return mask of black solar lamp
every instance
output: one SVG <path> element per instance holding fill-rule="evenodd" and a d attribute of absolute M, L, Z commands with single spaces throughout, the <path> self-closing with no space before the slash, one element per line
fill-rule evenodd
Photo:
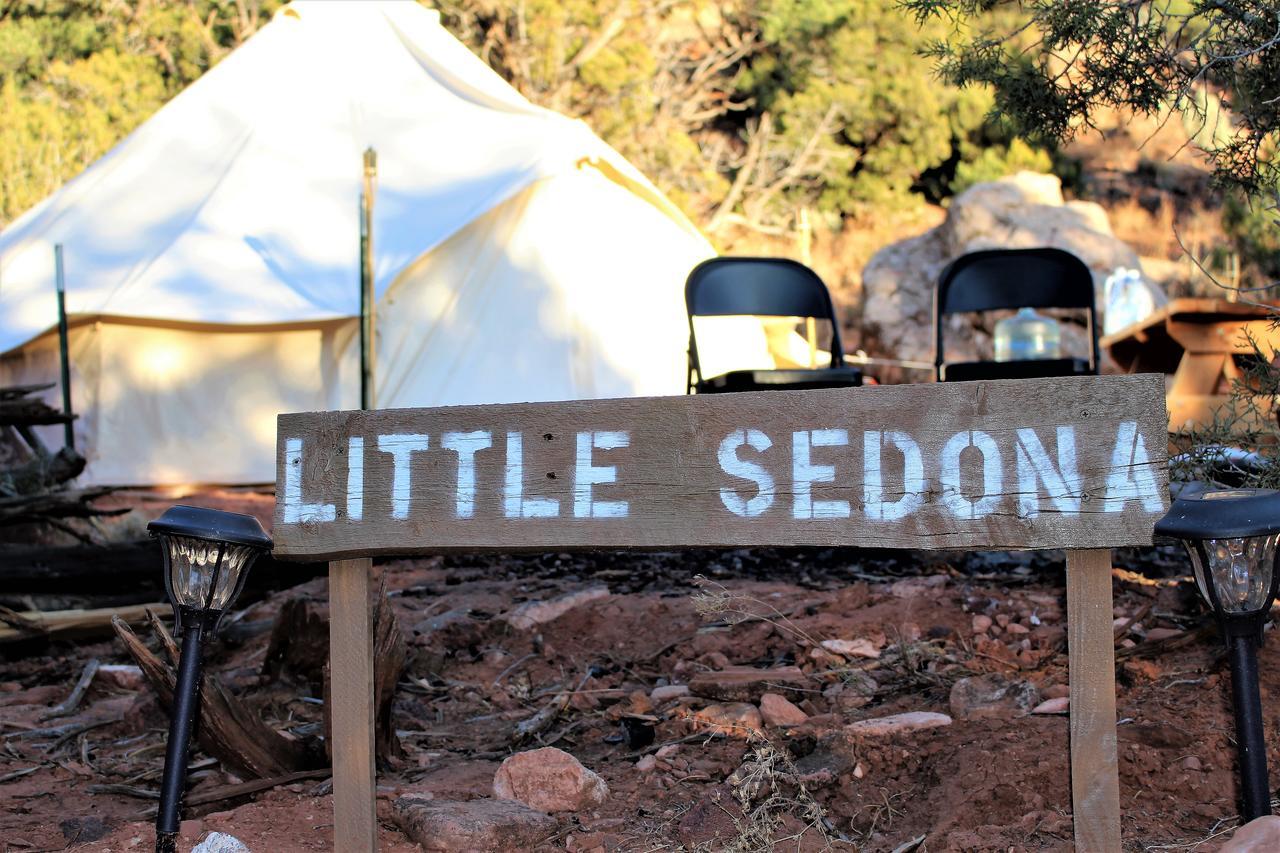
<path fill-rule="evenodd" d="M 180 505 L 172 507 L 147 527 L 150 534 L 160 540 L 164 561 L 164 584 L 175 615 L 175 632 L 181 639 L 181 654 L 172 708 L 157 823 L 156 853 L 175 852 L 186 776 L 188 748 L 196 723 L 203 637 L 215 632 L 223 616 L 240 593 L 254 559 L 272 548 L 272 541 L 254 516 Z"/>
<path fill-rule="evenodd" d="M 1280 491 L 1265 489 L 1231 489 L 1206 491 L 1179 497 L 1155 527 L 1156 534 L 1181 540 L 1190 557 L 1199 591 L 1214 613 L 1229 649 L 1245 823 L 1270 812 L 1270 794 L 1260 702 L 1257 650 L 1262 640 L 1263 628 L 1277 591 L 1277 541 L 1280 537 Z"/>

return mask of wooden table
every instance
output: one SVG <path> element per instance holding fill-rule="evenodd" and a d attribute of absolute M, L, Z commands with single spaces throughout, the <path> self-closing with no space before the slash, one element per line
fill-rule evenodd
<path fill-rule="evenodd" d="M 1280 348 L 1280 330 L 1274 329 L 1269 318 L 1280 310 L 1220 299 L 1182 298 L 1174 300 L 1143 321 L 1103 337 L 1099 342 L 1126 373 L 1160 372 L 1166 374 L 1166 389 L 1170 431 L 1190 426 L 1212 424 L 1216 410 L 1229 402 L 1232 381 L 1243 375 L 1236 358 L 1254 353 L 1248 338 L 1255 340 L 1267 355 Z"/>

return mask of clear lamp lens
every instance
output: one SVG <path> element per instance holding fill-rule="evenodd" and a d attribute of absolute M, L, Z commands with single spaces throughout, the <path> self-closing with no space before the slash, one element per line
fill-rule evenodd
<path fill-rule="evenodd" d="M 178 536 L 165 537 L 169 558 L 170 581 L 174 595 L 180 605 L 202 610 L 224 610 L 230 604 L 242 572 L 254 554 L 254 550 L 246 546 Z M 217 571 L 216 587 L 210 593 L 220 552 L 222 552 L 221 566 Z"/>
<path fill-rule="evenodd" d="M 1267 536 L 1204 540 L 1203 545 L 1208 558 L 1208 574 L 1197 549 L 1189 543 L 1187 549 L 1191 559 L 1200 593 L 1212 605 L 1205 583 L 1212 583 L 1223 610 L 1229 613 L 1244 613 L 1258 610 L 1266 605 L 1272 579 L 1278 534 L 1272 534 Z"/>

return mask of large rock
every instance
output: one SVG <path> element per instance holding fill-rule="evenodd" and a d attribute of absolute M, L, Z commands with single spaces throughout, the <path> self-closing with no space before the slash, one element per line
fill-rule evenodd
<path fill-rule="evenodd" d="M 1050 247 L 1061 248 L 1078 256 L 1092 271 L 1099 313 L 1104 309 L 1103 283 L 1118 267 L 1141 268 L 1136 251 L 1113 235 L 1105 210 L 1092 202 L 1064 201 L 1058 177 L 1022 171 L 996 181 L 975 185 L 952 200 L 945 222 L 926 233 L 887 246 L 871 258 L 863 272 L 863 336 L 878 355 L 925 360 L 933 353 L 933 294 L 939 275 L 948 263 L 963 254 L 984 249 Z M 973 329 L 971 317 L 952 317 L 946 334 L 950 361 L 992 357 L 991 322 L 985 321 Z M 1063 327 L 1063 351 L 1087 353 L 1083 330 L 1072 323 Z M 1164 302 L 1164 294 L 1156 292 L 1157 304 Z"/>
<path fill-rule="evenodd" d="M 423 850 L 435 853 L 468 853 L 479 850 L 509 853 L 533 849 L 557 832 L 557 823 L 555 819 L 522 803 L 507 799 L 478 799 L 464 802 L 429 799 L 410 795 L 396 799 L 393 808 L 393 819 L 406 835 L 421 846 Z"/>
<path fill-rule="evenodd" d="M 1280 817 L 1269 815 L 1255 819 L 1239 829 L 1221 849 L 1221 853 L 1272 853 L 1280 849 Z"/>
<path fill-rule="evenodd" d="M 553 746 L 514 754 L 503 761 L 494 778 L 494 794 L 500 798 L 517 800 L 533 808 L 548 812 L 579 811 L 603 804 L 609 793 L 608 786 L 600 776 L 585 767 L 572 755 Z"/>

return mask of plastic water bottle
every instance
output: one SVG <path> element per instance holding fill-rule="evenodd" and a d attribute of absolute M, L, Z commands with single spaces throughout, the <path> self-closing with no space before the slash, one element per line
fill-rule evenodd
<path fill-rule="evenodd" d="M 994 331 L 994 349 L 996 361 L 1008 361 L 1058 358 L 1060 350 L 1060 325 L 1056 320 L 1038 314 L 1029 306 L 1018 310 L 1015 315 L 998 321 Z"/>
<path fill-rule="evenodd" d="M 1154 298 L 1151 291 L 1143 282 L 1142 274 L 1139 270 L 1122 267 L 1115 269 L 1104 283 L 1105 309 L 1103 324 L 1103 334 L 1110 334 L 1141 321 L 1152 314 L 1156 308 Z"/>

